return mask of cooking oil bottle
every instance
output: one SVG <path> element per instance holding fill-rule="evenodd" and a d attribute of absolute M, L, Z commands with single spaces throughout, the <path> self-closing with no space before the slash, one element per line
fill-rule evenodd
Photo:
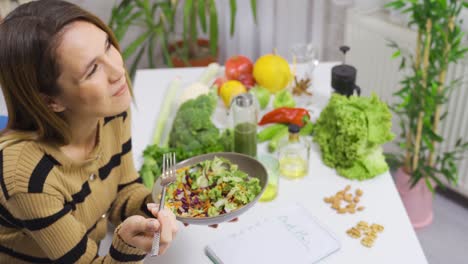
<path fill-rule="evenodd" d="M 284 177 L 290 179 L 297 179 L 302 178 L 308 174 L 310 144 L 307 140 L 299 135 L 300 127 L 292 123 L 289 127 L 289 133 L 288 137 L 283 138 L 279 145 L 278 157 L 279 163 L 280 174 Z"/>

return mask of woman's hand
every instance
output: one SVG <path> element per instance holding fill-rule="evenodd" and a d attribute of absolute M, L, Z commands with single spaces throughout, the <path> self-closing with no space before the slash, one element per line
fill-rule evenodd
<path fill-rule="evenodd" d="M 172 242 L 175 237 L 178 230 L 178 226 L 177 222 L 176 217 L 173 212 L 168 209 L 165 209 L 160 212 L 158 212 L 159 205 L 154 203 L 148 203 L 147 206 L 148 210 L 151 211 L 153 215 L 157 218 L 161 226 L 160 245 L 159 254 L 163 254 L 169 247 L 170 243 Z"/>
<path fill-rule="evenodd" d="M 130 245 L 145 251 L 146 252 L 150 252 L 151 250 L 153 239 L 155 232 L 159 230 L 161 231 L 160 244 L 160 249 L 159 254 L 163 254 L 168 248 L 170 244 L 173 240 L 178 230 L 175 215 L 168 210 L 162 210 L 161 212 L 157 212 L 157 208 L 149 208 L 158 219 L 149 218 L 145 218 L 142 216 L 133 216 L 129 217 L 122 223 L 118 234 L 124 242 Z"/>

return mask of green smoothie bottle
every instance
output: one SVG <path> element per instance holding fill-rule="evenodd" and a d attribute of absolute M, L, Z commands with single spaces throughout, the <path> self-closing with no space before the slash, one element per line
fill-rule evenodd
<path fill-rule="evenodd" d="M 254 97 L 249 93 L 243 93 L 236 96 L 231 103 L 231 113 L 233 118 L 234 138 L 233 146 L 234 152 L 245 154 L 255 158 L 257 155 L 257 122 L 258 108 Z"/>

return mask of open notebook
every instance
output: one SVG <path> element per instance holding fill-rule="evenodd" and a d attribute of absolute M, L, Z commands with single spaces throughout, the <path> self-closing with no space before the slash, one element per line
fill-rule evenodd
<path fill-rule="evenodd" d="M 292 207 L 281 211 L 271 217 L 263 219 L 252 225 L 246 227 L 221 239 L 212 242 L 205 247 L 205 253 L 216 264 L 255 264 L 260 263 L 277 264 L 292 263 L 297 264 L 308 263 L 306 264 L 315 263 L 336 251 L 340 248 L 340 244 L 334 235 L 318 223 L 314 217 L 300 205 L 293 205 Z"/>

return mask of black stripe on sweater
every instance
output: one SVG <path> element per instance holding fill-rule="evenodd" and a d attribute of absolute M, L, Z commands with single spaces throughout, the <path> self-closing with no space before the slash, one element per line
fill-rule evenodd
<path fill-rule="evenodd" d="M 96 223 L 87 230 L 86 235 L 89 235 L 95 228 L 96 230 L 97 225 L 101 219 L 99 219 Z"/>
<path fill-rule="evenodd" d="M 76 209 L 76 205 L 80 203 L 84 202 L 87 196 L 91 194 L 91 191 L 88 182 L 84 182 L 80 191 L 72 195 L 72 201 L 65 204 L 63 208 L 58 212 L 52 215 L 43 218 L 39 218 L 28 220 L 23 220 L 23 226 L 32 231 L 41 229 L 49 226 L 54 223 L 69 212 Z"/>
<path fill-rule="evenodd" d="M 144 259 L 146 255 L 127 254 L 120 252 L 117 249 L 116 250 L 112 244 L 109 251 L 111 257 L 115 260 L 121 262 L 129 262 L 140 261 Z"/>
<path fill-rule="evenodd" d="M 51 156 L 45 153 L 39 162 L 34 169 L 31 176 L 28 188 L 28 192 L 31 193 L 42 193 L 43 191 L 44 184 L 48 175 L 55 165 L 60 165 L 60 163 Z"/>
<path fill-rule="evenodd" d="M 119 117 L 123 117 L 123 121 L 125 121 L 125 118 L 126 120 L 128 114 L 126 113 L 128 112 L 123 112 L 119 114 L 114 116 L 106 117 L 104 119 L 104 125 L 106 125 L 106 124 L 114 119 L 118 118 Z"/>
<path fill-rule="evenodd" d="M 133 181 L 129 182 L 130 183 L 120 184 L 118 186 L 118 192 L 119 192 L 126 187 L 131 185 L 139 183 L 140 185 L 142 182 L 142 181 L 141 177 L 139 177 Z"/>
<path fill-rule="evenodd" d="M 110 161 L 105 165 L 98 170 L 99 174 L 99 177 L 102 179 L 100 180 L 105 180 L 109 175 L 113 168 L 114 168 L 120 165 L 121 163 L 121 154 L 119 153 L 111 157 Z"/>
<path fill-rule="evenodd" d="M 129 140 L 122 145 L 122 152 L 121 154 L 122 156 L 130 152 L 132 148 L 132 146 L 131 137 Z"/>
<path fill-rule="evenodd" d="M 52 224 L 58 220 L 72 210 L 76 210 L 76 204 L 82 203 L 85 199 L 91 192 L 88 181 L 82 185 L 82 189 L 78 192 L 72 195 L 73 200 L 65 204 L 63 208 L 58 212 L 50 216 L 28 220 L 20 220 L 11 215 L 8 210 L 0 205 L 0 213 L 6 222 L 10 224 L 10 226 L 4 223 L 0 219 L 0 224 L 1 224 L 7 227 L 15 227 L 19 228 L 24 227 L 32 231 L 41 229 L 46 227 Z"/>
<path fill-rule="evenodd" d="M 8 191 L 5 184 L 3 176 L 3 150 L 4 149 L 0 150 L 0 183 L 3 193 L 4 196 L 6 200 L 8 200 L 10 196 L 9 197 Z"/>
<path fill-rule="evenodd" d="M 42 258 L 26 255 L 15 251 L 9 248 L 3 247 L 1 244 L 0 246 L 0 253 L 3 253 L 11 257 L 24 261 L 34 263 L 53 263 L 52 260 L 51 260 L 47 258 Z"/>
<path fill-rule="evenodd" d="M 98 170 L 100 179 L 103 180 L 107 178 L 111 172 L 113 168 L 114 168 L 120 165 L 122 156 L 130 152 L 132 148 L 131 137 L 129 140 L 122 145 L 122 151 L 112 156 L 108 163 L 102 167 Z"/>
<path fill-rule="evenodd" d="M 55 261 L 54 263 L 75 263 L 86 251 L 88 239 L 89 238 L 85 235 L 77 245 L 60 258 Z"/>
<path fill-rule="evenodd" d="M 126 218 L 126 214 L 125 214 L 128 203 L 128 199 L 127 199 L 122 206 L 120 212 L 120 216 L 122 223 Z"/>
<path fill-rule="evenodd" d="M 17 219 L 4 207 L 0 204 L 0 214 L 3 218 L 5 220 L 11 224 L 17 227 L 18 228 L 22 228 L 23 225 L 22 225 L 21 221 Z"/>
<path fill-rule="evenodd" d="M 9 228 L 16 228 L 18 227 L 14 225 L 2 218 L 2 216 L 0 216 L 0 226 L 3 226 Z"/>
<path fill-rule="evenodd" d="M 147 201 L 149 196 L 147 196 L 143 201 L 140 207 L 140 210 L 149 217 L 150 217 L 154 218 L 155 216 L 151 213 L 152 212 L 148 210 L 147 205 L 148 201 Z"/>
<path fill-rule="evenodd" d="M 76 204 L 84 202 L 84 201 L 89 194 L 90 196 L 91 192 L 90 187 L 88 182 L 85 182 L 82 186 L 81 190 L 78 192 L 72 195 L 72 201 L 71 203 L 74 209 L 76 208 Z"/>
<path fill-rule="evenodd" d="M 60 211 L 52 215 L 46 217 L 40 218 L 31 219 L 22 221 L 25 228 L 29 230 L 34 231 L 42 229 L 47 227 L 53 224 L 65 215 L 71 211 L 72 211 L 73 205 L 71 204 L 66 204 Z"/>

